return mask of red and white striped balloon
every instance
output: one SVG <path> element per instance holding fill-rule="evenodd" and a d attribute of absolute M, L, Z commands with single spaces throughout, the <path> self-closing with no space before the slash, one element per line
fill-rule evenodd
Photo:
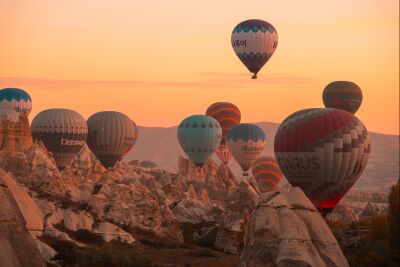
<path fill-rule="evenodd" d="M 274 148 L 276 159 L 282 172 L 292 185 L 300 187 L 320 211 L 324 214 L 329 213 L 360 177 L 367 164 L 371 148 L 371 143 L 367 129 L 360 120 L 351 113 L 336 108 L 313 108 L 299 111 L 291 115 L 283 121 L 279 127 L 275 136 Z"/>
<path fill-rule="evenodd" d="M 256 179 L 259 188 L 261 192 L 265 192 L 277 189 L 279 183 L 282 179 L 283 175 L 274 157 L 270 156 L 261 156 L 254 162 L 251 168 L 255 179 Z"/>
<path fill-rule="evenodd" d="M 218 158 L 221 162 L 222 163 L 226 165 L 230 160 L 232 157 L 232 155 L 229 150 L 227 146 L 228 145 L 219 145 L 215 153 Z"/>

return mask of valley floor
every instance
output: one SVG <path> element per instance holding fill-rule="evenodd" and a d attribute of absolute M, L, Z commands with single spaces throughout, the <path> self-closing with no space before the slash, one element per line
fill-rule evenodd
<path fill-rule="evenodd" d="M 58 254 L 56 257 L 57 261 L 63 266 L 97 267 L 130 266 L 140 267 L 144 266 L 171 267 L 211 267 L 215 266 L 222 267 L 226 267 L 237 266 L 239 261 L 239 255 L 228 254 L 207 248 L 189 245 L 171 245 L 171 247 L 160 247 L 154 244 L 150 245 L 144 244 L 128 245 L 116 242 L 97 244 L 86 244 L 86 247 L 78 247 L 70 242 L 57 240 L 50 238 L 45 238 L 45 242 L 49 244 L 57 250 Z"/>
<path fill-rule="evenodd" d="M 168 266 L 203 267 L 215 266 L 222 267 L 226 267 L 237 266 L 239 261 L 239 255 L 235 255 L 227 254 L 213 250 L 205 248 L 199 247 L 185 248 L 165 249 L 160 249 L 147 246 L 142 246 L 135 249 L 138 253 L 141 253 L 160 265 L 163 264 Z"/>

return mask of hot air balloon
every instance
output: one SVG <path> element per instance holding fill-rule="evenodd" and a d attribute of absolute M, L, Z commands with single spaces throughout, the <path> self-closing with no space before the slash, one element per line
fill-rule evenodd
<path fill-rule="evenodd" d="M 252 168 L 251 166 L 253 175 L 257 182 L 259 190 L 262 192 L 270 191 L 276 189 L 283 175 L 274 157 L 268 156 L 261 156 L 253 163 Z"/>
<path fill-rule="evenodd" d="M 274 149 L 276 158 L 281 170 L 292 186 L 299 186 L 324 216 L 332 210 L 340 200 L 359 178 L 367 164 L 371 148 L 370 138 L 367 130 L 361 121 L 351 113 L 339 109 L 329 108 L 315 108 L 297 111 L 284 120 L 279 127 L 275 136 Z"/>
<path fill-rule="evenodd" d="M 220 126 L 218 122 L 213 118 L 205 115 L 192 115 L 183 120 L 179 125 L 177 130 L 177 134 L 178 140 L 182 148 L 187 155 L 192 161 L 199 169 L 203 166 L 206 161 L 215 151 L 220 143 L 222 135 L 222 131 Z"/>
<path fill-rule="evenodd" d="M 225 102 L 217 102 L 208 107 L 206 111 L 206 115 L 211 117 L 218 121 L 222 129 L 222 137 L 221 144 L 225 144 L 226 135 L 231 128 L 239 124 L 241 119 L 241 113 L 238 107 L 231 103 Z"/>
<path fill-rule="evenodd" d="M 82 116 L 75 111 L 67 109 L 60 109 L 56 108 L 54 109 L 48 109 L 41 112 L 33 119 L 31 127 L 33 138 L 42 142 L 53 155 L 59 169 L 62 169 L 70 163 L 71 161 L 78 153 L 85 144 L 88 132 L 88 128 L 86 122 Z"/>
<path fill-rule="evenodd" d="M 208 107 L 206 111 L 206 115 L 212 117 L 218 121 L 222 129 L 222 137 L 221 144 L 216 151 L 216 156 L 220 159 L 222 163 L 227 164 L 232 156 L 229 151 L 226 145 L 226 135 L 229 130 L 233 127 L 240 123 L 241 118 L 241 114 L 239 108 L 232 103 L 224 102 L 217 102 Z"/>
<path fill-rule="evenodd" d="M 0 121 L 10 121 L 16 123 L 19 121 L 19 115 L 21 115 L 17 112 L 9 109 L 0 109 Z"/>
<path fill-rule="evenodd" d="M 265 21 L 257 19 L 250 19 L 242 22 L 235 27 L 231 36 L 231 40 L 233 48 L 236 54 L 242 62 L 249 70 L 253 74 L 252 78 L 257 79 L 257 74 L 260 70 L 268 61 L 273 54 L 278 44 L 278 35 L 276 29 L 269 23 Z"/>
<path fill-rule="evenodd" d="M 362 91 L 359 86 L 352 82 L 348 81 L 334 81 L 326 86 L 323 92 L 323 100 L 325 107 L 330 108 L 336 108 L 344 110 L 349 112 L 355 114 L 361 105 L 363 97 Z"/>
<path fill-rule="evenodd" d="M 5 88 L 0 90 L 0 109 L 9 109 L 15 111 L 19 113 L 24 113 L 28 116 L 31 111 L 32 107 L 32 103 L 30 95 L 25 91 L 21 89 L 17 88 Z"/>
<path fill-rule="evenodd" d="M 134 145 L 138 136 L 138 130 L 135 123 L 127 116 L 122 113 L 114 111 L 104 111 L 93 114 L 87 121 L 89 130 L 87 142 L 88 146 L 105 168 L 111 167 L 127 153 L 129 152 Z"/>
<path fill-rule="evenodd" d="M 229 150 L 226 144 L 220 144 L 215 152 L 215 153 L 221 162 L 222 163 L 226 165 L 228 164 L 232 156 L 232 155 Z"/>
<path fill-rule="evenodd" d="M 247 172 L 250 168 L 254 161 L 258 158 L 262 151 L 265 145 L 265 134 L 261 128 L 256 125 L 252 124 L 243 123 L 238 125 L 234 127 L 228 132 L 227 137 L 227 144 L 230 151 L 233 156 L 243 170 L 243 176 L 248 176 Z"/>

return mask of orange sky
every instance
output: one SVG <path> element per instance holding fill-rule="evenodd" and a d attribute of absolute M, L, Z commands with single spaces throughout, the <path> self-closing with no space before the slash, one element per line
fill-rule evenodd
<path fill-rule="evenodd" d="M 154 126 L 168 126 L 177 124 L 188 115 L 205 112 L 206 108 L 215 101 L 231 101 L 241 108 L 243 121 L 247 122 L 262 121 L 281 122 L 285 117 L 299 109 L 322 106 L 321 94 L 325 85 L 334 80 L 351 80 L 363 89 L 364 101 L 357 115 L 371 131 L 399 134 L 399 0 L 339 0 L 331 1 L 309 0 L 254 1 L 222 0 L 183 1 L 179 0 L 138 1 L 126 0 L 105 1 L 97 0 L 74 1 L 56 0 L 0 0 L 0 87 L 22 87 L 34 98 L 31 119 L 41 110 L 53 107 L 64 107 L 76 110 L 86 118 L 99 110 L 116 110 L 126 113 L 139 125 Z M 233 26 L 248 18 L 260 18 L 272 23 L 278 31 L 279 43 L 276 52 L 260 73 L 258 80 L 251 80 L 247 70 L 236 57 L 231 47 L 230 36 Z"/>

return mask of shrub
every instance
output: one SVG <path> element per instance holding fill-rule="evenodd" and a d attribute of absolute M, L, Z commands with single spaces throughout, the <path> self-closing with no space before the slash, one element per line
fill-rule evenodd
<path fill-rule="evenodd" d="M 57 252 L 56 256 L 52 259 L 58 262 L 63 266 L 74 266 L 87 267 L 91 266 L 102 267 L 126 266 L 133 267 L 142 267 L 151 266 L 151 262 L 140 254 L 130 250 L 122 249 L 111 244 L 106 244 L 100 247 L 87 247 L 81 248 L 70 242 L 66 241 L 56 241 L 53 245 L 53 247 Z"/>
<path fill-rule="evenodd" d="M 71 233 L 71 235 L 75 240 L 86 243 L 95 244 L 100 244 L 104 243 L 104 242 L 101 236 L 90 231 L 85 229 L 79 229 L 76 231 Z"/>
<path fill-rule="evenodd" d="M 157 164 L 151 161 L 147 160 L 143 161 L 140 163 L 141 166 L 149 168 L 156 168 L 157 166 Z"/>
<path fill-rule="evenodd" d="M 244 247 L 244 240 L 246 232 L 248 221 L 249 223 L 249 214 L 247 208 L 243 213 L 243 219 L 241 223 L 240 224 L 240 230 L 241 231 L 237 232 L 236 237 L 239 249 L 239 251 L 242 251 Z"/>
<path fill-rule="evenodd" d="M 190 252 L 189 255 L 195 257 L 215 257 L 214 253 L 208 249 L 197 249 L 197 250 Z"/>
<path fill-rule="evenodd" d="M 96 184 L 93 186 L 93 190 L 92 194 L 94 195 L 98 193 L 102 187 L 102 185 L 100 184 Z"/>

